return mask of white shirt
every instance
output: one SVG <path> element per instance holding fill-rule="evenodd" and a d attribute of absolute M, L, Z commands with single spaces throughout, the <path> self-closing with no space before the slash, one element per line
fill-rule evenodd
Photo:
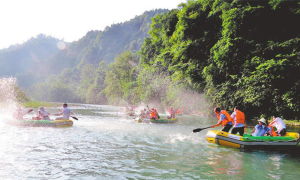
<path fill-rule="evenodd" d="M 234 122 L 234 127 L 244 127 L 244 124 L 240 123 L 236 123 L 236 112 L 235 111 L 231 114 L 231 118 L 233 118 Z"/>
<path fill-rule="evenodd" d="M 273 121 L 276 123 L 273 124 L 276 128 L 278 132 L 285 128 L 286 128 L 286 126 L 282 119 L 278 117 Z"/>
<path fill-rule="evenodd" d="M 64 107 L 62 111 L 63 115 L 63 119 L 69 119 L 71 112 L 71 110 L 70 109 L 66 107 L 65 109 Z"/>
<path fill-rule="evenodd" d="M 236 120 L 236 112 L 234 111 L 231 115 L 231 119 L 232 117 L 235 123 Z"/>

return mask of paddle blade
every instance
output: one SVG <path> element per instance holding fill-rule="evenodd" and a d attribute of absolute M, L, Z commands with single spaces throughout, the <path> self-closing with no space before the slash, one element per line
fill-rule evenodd
<path fill-rule="evenodd" d="M 202 128 L 196 128 L 198 129 L 194 129 L 193 132 L 194 133 L 199 132 L 204 129 Z"/>
<path fill-rule="evenodd" d="M 78 118 L 73 116 L 71 116 L 73 119 L 78 120 Z"/>
<path fill-rule="evenodd" d="M 198 128 L 193 130 L 194 133 L 199 132 L 205 129 L 207 129 L 212 127 L 214 126 L 207 126 L 209 127 L 202 128 Z"/>

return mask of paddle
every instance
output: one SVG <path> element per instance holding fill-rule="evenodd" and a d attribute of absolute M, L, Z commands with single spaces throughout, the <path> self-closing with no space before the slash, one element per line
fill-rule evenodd
<path fill-rule="evenodd" d="M 198 128 L 193 130 L 193 133 L 199 132 L 205 129 L 211 128 L 211 126 L 203 128 Z"/>
<path fill-rule="evenodd" d="M 76 120 L 78 120 L 78 118 L 74 116 L 69 116 Z M 52 115 L 58 116 L 58 114 L 54 114 Z"/>
<path fill-rule="evenodd" d="M 78 120 L 78 118 L 73 116 L 69 116 L 76 120 Z"/>

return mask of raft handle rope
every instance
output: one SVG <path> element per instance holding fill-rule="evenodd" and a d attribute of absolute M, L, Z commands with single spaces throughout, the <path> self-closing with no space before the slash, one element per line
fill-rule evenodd
<path fill-rule="evenodd" d="M 297 141 L 297 144 L 295 145 L 298 145 L 300 141 L 300 136 Z M 299 133 L 300 135 L 300 132 Z"/>

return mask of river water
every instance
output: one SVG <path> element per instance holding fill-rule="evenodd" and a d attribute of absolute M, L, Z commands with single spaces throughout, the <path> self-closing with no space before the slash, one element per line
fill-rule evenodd
<path fill-rule="evenodd" d="M 212 122 L 206 118 L 182 116 L 177 124 L 153 124 L 137 123 L 124 115 L 119 107 L 90 105 L 75 105 L 71 107 L 80 120 L 74 122 L 74 127 L 66 128 L 22 127 L 11 126 L 0 120 L 0 179 L 257 179 L 298 179 L 300 175 L 300 155 L 294 152 L 278 152 L 260 151 L 242 152 L 236 149 L 223 147 L 207 143 L 204 137 L 207 131 L 193 134 L 192 129 L 206 126 Z"/>

